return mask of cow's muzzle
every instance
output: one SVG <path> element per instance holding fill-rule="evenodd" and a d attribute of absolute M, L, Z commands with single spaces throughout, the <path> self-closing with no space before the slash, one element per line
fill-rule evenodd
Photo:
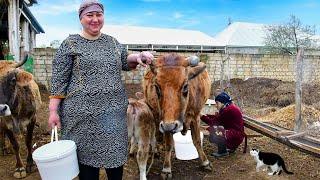
<path fill-rule="evenodd" d="M 9 106 L 6 104 L 0 104 L 0 117 L 3 116 L 10 116 L 11 114 L 11 112 Z"/>
<path fill-rule="evenodd" d="M 168 123 L 167 123 L 163 121 L 160 122 L 159 128 L 160 132 L 165 133 L 163 132 L 167 132 L 176 133 L 182 131 L 183 127 L 183 125 L 180 121 L 176 120 L 176 121 Z"/>

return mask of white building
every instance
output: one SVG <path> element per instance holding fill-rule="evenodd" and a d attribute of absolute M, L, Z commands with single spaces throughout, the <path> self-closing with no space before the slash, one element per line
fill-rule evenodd
<path fill-rule="evenodd" d="M 199 31 L 176 29 L 159 28 L 149 27 L 128 26 L 112 25 L 105 25 L 102 30 L 105 34 L 108 34 L 114 37 L 121 43 L 127 46 L 127 49 L 132 50 L 144 50 L 167 51 L 187 51 L 208 52 L 212 52 L 216 51 L 220 49 L 215 43 L 216 42 L 214 38 L 206 34 Z"/>
<path fill-rule="evenodd" d="M 244 22 L 234 22 L 228 26 L 214 37 L 216 41 L 215 44 L 220 47 L 224 47 L 226 52 L 230 53 L 253 54 L 265 54 L 265 40 L 268 32 L 267 27 L 270 25 L 264 24 L 260 24 Z M 316 40 L 315 43 L 316 46 L 320 47 L 320 36 L 316 35 L 311 38 L 314 40 Z M 309 51 L 309 54 L 320 54 L 320 51 Z"/>

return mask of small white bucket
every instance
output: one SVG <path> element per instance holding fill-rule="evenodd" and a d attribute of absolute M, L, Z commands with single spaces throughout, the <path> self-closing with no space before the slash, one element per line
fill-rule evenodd
<path fill-rule="evenodd" d="M 193 143 L 190 130 L 188 130 L 186 135 L 184 136 L 180 133 L 176 133 L 173 135 L 174 143 L 176 158 L 182 160 L 190 160 L 195 159 L 199 157 L 199 155 Z M 203 134 L 200 130 L 201 147 L 202 146 L 203 140 Z"/>
<path fill-rule="evenodd" d="M 79 174 L 79 170 L 76 149 L 76 145 L 74 141 L 68 140 L 61 140 L 59 141 L 55 141 L 42 146 L 38 148 L 33 152 L 32 156 L 34 161 L 35 161 L 41 176 L 42 180 L 70 180 L 74 178 Z"/>

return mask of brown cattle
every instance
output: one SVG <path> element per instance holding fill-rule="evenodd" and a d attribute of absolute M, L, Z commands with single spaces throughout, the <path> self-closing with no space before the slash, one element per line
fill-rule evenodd
<path fill-rule="evenodd" d="M 33 131 L 36 121 L 36 109 L 41 105 L 41 99 L 38 86 L 33 79 L 33 75 L 17 68 L 27 61 L 27 56 L 25 60 L 19 63 L 4 61 L 0 61 L 0 136 L 0 140 L 4 140 L 4 136 L 8 137 L 13 147 L 16 158 L 16 168 L 14 173 L 14 177 L 18 178 L 22 178 L 26 177 L 26 173 L 31 171 L 33 165 L 32 154 L 32 141 Z M 25 126 L 27 130 L 25 140 L 28 152 L 27 157 L 27 164 L 25 169 L 21 159 L 19 151 L 20 147 L 16 137 Z M 0 150 L 3 150 L 3 147 L 0 147 Z M 5 144 L 2 141 L 0 144 Z"/>
<path fill-rule="evenodd" d="M 156 128 L 154 118 L 152 113 L 150 109 L 143 99 L 137 100 L 129 97 L 129 103 L 127 111 L 128 129 L 128 136 L 131 141 L 130 154 L 133 154 L 135 150 L 135 146 L 138 144 L 137 158 L 137 162 L 139 167 L 140 176 L 140 180 L 146 180 L 147 170 L 147 161 L 149 157 L 150 145 L 151 145 L 152 156 L 152 160 L 149 169 L 150 169 L 156 149 L 156 137 L 155 139 Z"/>
<path fill-rule="evenodd" d="M 194 59 L 187 59 L 175 53 L 161 56 L 150 66 L 150 70 L 145 73 L 143 85 L 146 102 L 149 106 L 159 124 L 159 130 L 164 133 L 165 153 L 164 166 L 163 164 L 162 174 L 169 178 L 172 177 L 171 168 L 171 153 L 173 146 L 173 138 L 172 134 L 180 132 L 185 135 L 188 129 L 191 128 L 193 143 L 198 151 L 202 166 L 208 170 L 212 170 L 211 164 L 207 158 L 201 146 L 200 133 L 200 112 L 206 101 L 209 97 L 210 93 L 211 82 L 204 63 L 194 63 Z"/>

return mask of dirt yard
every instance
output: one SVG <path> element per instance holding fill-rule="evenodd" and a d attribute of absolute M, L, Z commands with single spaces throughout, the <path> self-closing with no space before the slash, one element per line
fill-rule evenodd
<path fill-rule="evenodd" d="M 205 151 L 213 165 L 214 169 L 212 172 L 201 171 L 199 160 L 186 161 L 176 160 L 174 153 L 172 163 L 173 179 L 183 180 L 216 179 L 235 180 L 233 179 L 245 180 L 258 179 L 256 180 L 271 179 L 281 180 L 288 179 L 320 179 L 320 159 L 297 151 L 279 143 L 269 138 L 261 136 L 255 132 L 246 129 L 247 134 L 256 136 L 248 139 L 248 149 L 255 148 L 280 154 L 285 160 L 288 170 L 293 171 L 294 175 L 287 175 L 283 173 L 279 176 L 269 177 L 266 172 L 262 171 L 258 173 L 255 170 L 255 162 L 248 152 L 246 154 L 242 154 L 243 146 L 242 144 L 235 153 L 226 158 L 216 159 L 210 156 L 211 153 L 217 150 L 216 147 L 210 144 L 205 136 L 203 145 Z M 231 87 L 227 90 L 234 98 L 235 102 L 241 105 L 242 109 L 246 114 L 264 121 L 271 121 L 289 128 L 293 128 L 294 108 L 294 84 L 270 79 L 253 78 L 245 81 L 237 79 L 231 80 Z M 313 123 L 319 120 L 320 103 L 317 102 L 320 98 L 320 87 L 315 85 L 303 86 L 303 99 L 304 107 L 303 116 L 307 123 Z M 47 116 L 48 92 L 43 88 L 41 88 L 43 103 L 42 109 L 39 113 L 39 126 L 35 130 L 34 142 L 39 147 L 48 142 L 50 136 L 47 130 Z M 12 174 L 13 174 L 15 163 L 14 155 L 10 154 L 5 156 L 0 157 L 0 180 L 13 180 Z M 127 164 L 125 165 L 124 180 L 139 179 L 137 164 L 134 158 L 130 157 Z M 155 160 L 148 177 L 151 179 L 161 179 L 160 173 L 162 168 L 163 157 L 163 153 L 161 152 L 160 158 Z M 140 85 L 127 85 L 126 88 L 129 97 L 134 97 L 134 93 L 141 90 Z M 35 167 L 35 171 L 27 176 L 26 180 L 37 180 L 41 178 Z M 26 154 L 24 143 L 21 143 L 22 153 L 23 160 L 25 160 Z M 218 88 L 219 82 L 213 83 L 213 93 Z M 101 170 L 101 179 L 105 179 L 105 174 Z"/>

